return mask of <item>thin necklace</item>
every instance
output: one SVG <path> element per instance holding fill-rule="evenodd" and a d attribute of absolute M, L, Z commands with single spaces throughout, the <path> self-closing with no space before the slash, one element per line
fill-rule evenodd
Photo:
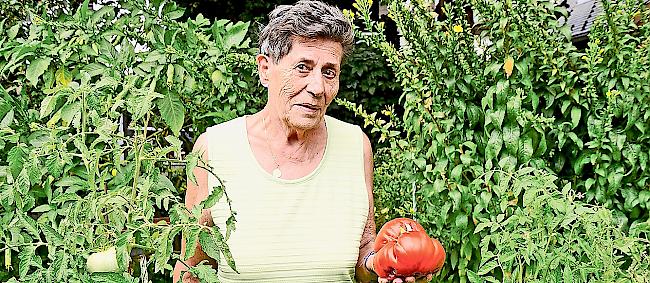
<path fill-rule="evenodd" d="M 273 160 L 276 166 L 274 170 L 272 172 L 272 176 L 275 178 L 280 178 L 282 175 L 282 171 L 281 173 L 279 162 L 278 164 L 277 158 L 273 152 L 273 151 L 270 144 L 269 137 L 267 130 L 267 124 L 265 118 L 265 116 L 263 116 L 263 123 L 266 143 Z M 303 142 L 294 153 L 298 151 L 304 144 L 304 142 Z"/>

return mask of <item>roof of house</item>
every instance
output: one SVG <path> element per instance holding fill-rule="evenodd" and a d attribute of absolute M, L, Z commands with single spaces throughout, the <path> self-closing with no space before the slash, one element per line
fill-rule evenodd
<path fill-rule="evenodd" d="M 568 24 L 570 25 L 573 39 L 573 41 L 578 41 L 585 40 L 593 23 L 597 16 L 603 12 L 603 9 L 601 0 L 567 0 L 569 16 L 568 19 Z M 645 3 L 650 4 L 650 0 L 646 0 Z"/>
<path fill-rule="evenodd" d="M 570 25 L 573 38 L 574 41 L 580 40 L 586 38 L 593 23 L 596 18 L 603 10 L 602 5 L 600 0 L 576 0 L 572 1 L 568 1 L 569 7 L 568 12 L 569 10 L 568 24 Z"/>

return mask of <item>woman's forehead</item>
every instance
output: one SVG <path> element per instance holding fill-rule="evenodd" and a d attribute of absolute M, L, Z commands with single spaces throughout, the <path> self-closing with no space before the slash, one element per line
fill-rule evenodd
<path fill-rule="evenodd" d="M 305 60 L 332 61 L 325 63 L 336 64 L 340 64 L 343 54 L 343 48 L 340 43 L 332 40 L 315 38 L 317 39 L 298 38 L 294 38 L 290 52 L 284 57 L 291 57 L 292 61 L 297 60 Z"/>

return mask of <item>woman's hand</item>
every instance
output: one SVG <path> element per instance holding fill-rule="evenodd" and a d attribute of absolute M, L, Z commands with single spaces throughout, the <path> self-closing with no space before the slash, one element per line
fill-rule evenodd
<path fill-rule="evenodd" d="M 421 277 L 417 278 L 412 276 L 404 278 L 395 278 L 391 281 L 390 281 L 386 278 L 379 278 L 378 281 L 380 283 L 386 283 L 390 282 L 395 283 L 402 283 L 407 282 L 411 283 L 415 282 L 416 283 L 425 282 L 429 282 L 432 280 L 433 274 L 428 274 L 428 275 Z"/>
<path fill-rule="evenodd" d="M 378 283 L 406 283 L 404 282 L 413 283 L 419 283 L 430 282 L 433 277 L 433 273 L 430 273 L 425 276 L 419 277 L 409 276 L 404 278 L 400 277 L 393 278 L 392 281 L 387 278 L 378 277 Z M 373 261 L 374 263 L 374 258 L 375 254 L 370 254 L 365 264 L 367 269 L 375 273 L 374 266 Z"/>

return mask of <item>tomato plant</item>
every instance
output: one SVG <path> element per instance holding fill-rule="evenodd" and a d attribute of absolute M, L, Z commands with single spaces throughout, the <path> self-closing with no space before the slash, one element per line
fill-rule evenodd
<path fill-rule="evenodd" d="M 227 194 L 222 186 L 216 187 L 212 195 L 200 205 L 191 210 L 186 209 L 179 195 L 187 176 L 193 181 L 192 169 L 198 166 L 208 169 L 197 153 L 189 153 L 191 134 L 217 122 L 254 110 L 260 100 L 250 92 L 243 93 L 240 89 L 255 90 L 252 59 L 247 38 L 248 23 L 212 22 L 200 16 L 183 22 L 176 21 L 184 12 L 173 4 L 163 1 L 140 2 L 122 1 L 94 9 L 85 1 L 74 13 L 48 9 L 45 2 L 26 9 L 30 18 L 0 21 L 0 167 L 0 224 L 5 227 L 0 234 L 0 252 L 4 264 L 0 276 L 3 281 L 38 282 L 125 282 L 148 281 L 148 271 L 168 276 L 173 262 L 180 257 L 180 251 L 174 248 L 175 239 L 182 234 L 188 241 L 186 255 L 191 256 L 197 243 L 202 243 L 207 254 L 235 267 L 226 243 L 228 232 L 198 224 L 202 211 Z M 112 273 L 91 273 L 95 258 L 110 250 Z M 214 278 L 214 270 L 204 265 L 191 269 L 202 278 Z M 234 229 L 235 219 L 233 215 L 228 222 L 228 230 Z M 86 261 L 91 257 L 91 267 L 87 270 Z M 138 273 L 133 272 L 138 264 L 142 267 Z M 168 221 L 157 221 L 162 217 L 168 217 Z"/>

